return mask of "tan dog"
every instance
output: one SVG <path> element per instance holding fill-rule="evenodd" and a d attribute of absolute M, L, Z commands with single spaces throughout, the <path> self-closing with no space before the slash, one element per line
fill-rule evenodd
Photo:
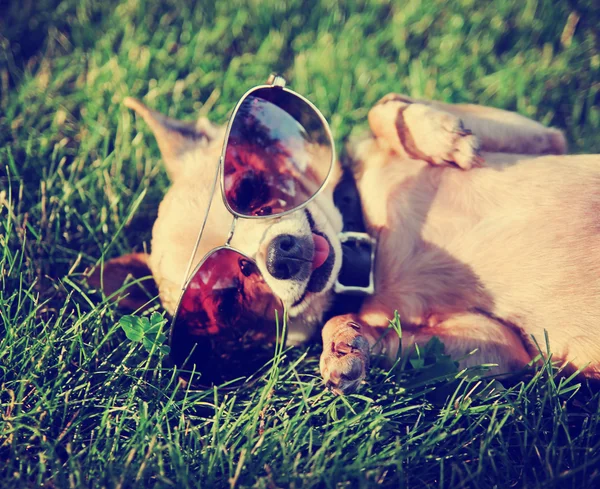
<path fill-rule="evenodd" d="M 463 364 L 497 363 L 497 373 L 513 371 L 526 365 L 538 353 L 531 336 L 543 345 L 546 329 L 555 360 L 568 361 L 591 377 L 600 377 L 600 200 L 600 156 L 538 156 L 565 153 L 566 145 L 562 134 L 511 112 L 471 105 L 448 105 L 391 94 L 383 98 L 368 114 L 371 133 L 349 145 L 369 234 L 378 238 L 375 279 L 376 293 L 365 302 L 359 314 L 334 317 L 324 326 L 321 371 L 326 384 L 336 392 L 350 392 L 365 378 L 372 346 L 394 359 L 398 353 L 398 337 L 389 333 L 379 342 L 397 309 L 403 325 L 402 349 L 410 349 L 437 335 L 445 344 L 447 353 L 458 359 L 477 349 Z M 173 314 L 188 262 L 209 198 L 209 189 L 222 149 L 224 130 L 201 118 L 196 124 L 176 121 L 156 113 L 134 99 L 127 99 L 125 104 L 140 114 L 152 128 L 173 184 L 161 204 L 153 232 L 151 255 L 133 254 L 107 263 L 104 278 L 106 293 L 119 289 L 127 272 L 139 276 L 151 270 L 165 308 Z M 341 249 L 337 235 L 342 229 L 342 217 L 333 204 L 333 190 L 342 172 L 337 167 L 329 187 L 308 206 L 309 215 L 301 210 L 283 218 L 260 221 L 240 220 L 231 245 L 254 257 L 268 284 L 290 309 L 290 341 L 295 344 L 309 338 L 332 300 L 332 285 L 341 266 Z M 307 281 L 278 280 L 268 274 L 264 253 L 272 239 L 283 234 L 308 237 L 315 226 L 332 245 L 333 271 L 320 290 L 306 294 Z M 226 239 L 232 219 L 217 192 L 195 263 Z M 137 305 L 135 296 L 127 297 L 129 307 Z"/>

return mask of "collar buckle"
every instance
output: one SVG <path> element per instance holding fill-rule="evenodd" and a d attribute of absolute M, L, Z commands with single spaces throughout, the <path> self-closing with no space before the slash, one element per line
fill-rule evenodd
<path fill-rule="evenodd" d="M 334 287 L 335 294 L 344 294 L 360 296 L 369 296 L 375 293 L 374 279 L 375 256 L 377 245 L 377 240 L 366 233 L 362 232 L 342 232 L 337 235 L 342 245 L 347 244 L 356 247 L 364 247 L 365 245 L 369 247 L 370 266 L 368 273 L 368 285 L 364 286 L 354 285 L 348 285 L 341 282 L 339 276 L 336 281 Z"/>

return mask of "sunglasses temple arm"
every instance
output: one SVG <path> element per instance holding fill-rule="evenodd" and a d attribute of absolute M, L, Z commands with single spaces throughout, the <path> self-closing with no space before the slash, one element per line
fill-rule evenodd
<path fill-rule="evenodd" d="M 210 196 L 203 221 L 197 238 L 187 266 L 181 289 L 183 292 L 187 283 L 196 253 L 199 246 L 202 235 L 206 225 L 209 213 L 216 188 L 217 183 L 219 174 L 221 169 L 221 158 L 217 166 L 217 170 L 214 177 L 209 195 Z"/>

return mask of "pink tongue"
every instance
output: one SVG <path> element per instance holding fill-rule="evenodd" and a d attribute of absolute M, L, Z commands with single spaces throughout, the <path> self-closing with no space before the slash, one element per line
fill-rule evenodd
<path fill-rule="evenodd" d="M 314 249 L 314 254 L 312 264 L 313 271 L 323 265 L 329 255 L 329 244 L 327 240 L 321 236 L 313 233 Z"/>

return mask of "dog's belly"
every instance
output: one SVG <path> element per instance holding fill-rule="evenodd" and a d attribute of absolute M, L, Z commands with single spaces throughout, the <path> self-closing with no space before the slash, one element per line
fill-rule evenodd
<path fill-rule="evenodd" d="M 556 357 L 585 362 L 600 362 L 600 342 L 595 342 L 600 326 L 600 156 L 556 157 L 552 156 L 523 161 L 500 170 L 489 168 L 464 172 L 452 169 L 440 169 L 404 161 L 365 172 L 361 193 L 377 180 L 380 193 L 382 181 L 387 196 L 384 223 L 368 217 L 381 215 L 381 204 L 364 199 L 367 218 L 379 232 L 375 297 L 364 306 L 388 317 L 397 309 L 404 321 L 414 324 L 426 324 L 467 310 L 479 310 L 517 326 L 527 335 L 534 335 L 540 345 L 544 345 L 544 330 L 548 331 L 552 350 Z M 397 165 L 414 166 L 410 171 Z"/>

